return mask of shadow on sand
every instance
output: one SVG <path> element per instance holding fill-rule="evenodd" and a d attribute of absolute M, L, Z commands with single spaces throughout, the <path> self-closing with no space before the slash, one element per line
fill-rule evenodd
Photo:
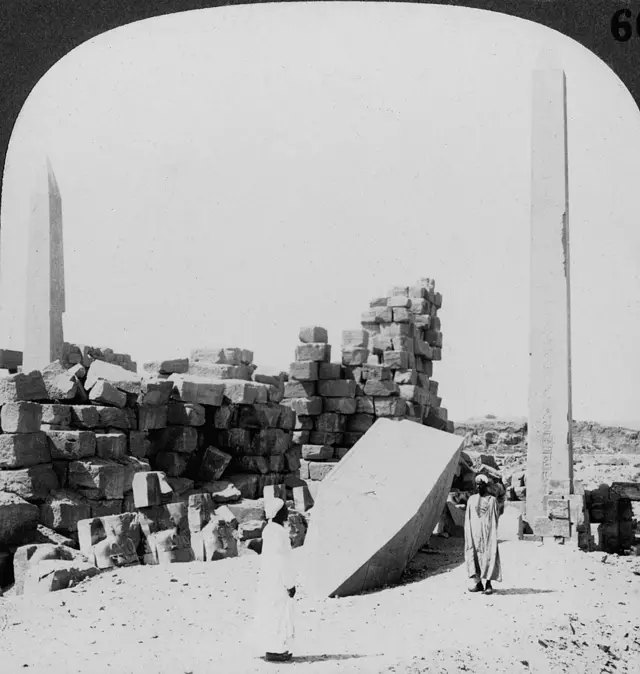
<path fill-rule="evenodd" d="M 369 655 L 351 654 L 322 654 L 320 655 L 315 655 L 293 656 L 289 661 L 278 663 L 279 664 L 310 663 L 314 663 L 326 661 L 338 661 L 356 659 L 367 657 L 373 657 Z M 266 661 L 266 657 L 261 659 Z"/>
<path fill-rule="evenodd" d="M 553 593 L 555 590 L 545 589 L 523 588 L 514 588 L 502 589 L 494 588 L 494 595 L 529 595 L 538 594 Z"/>

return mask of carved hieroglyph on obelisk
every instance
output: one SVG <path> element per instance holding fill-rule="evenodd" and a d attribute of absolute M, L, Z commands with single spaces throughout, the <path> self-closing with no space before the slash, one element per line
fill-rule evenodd
<path fill-rule="evenodd" d="M 556 67 L 541 68 L 533 74 L 532 139 L 530 327 L 529 425 L 527 463 L 526 521 L 533 527 L 536 518 L 547 516 L 547 498 L 567 496 L 573 491 L 573 465 L 571 423 L 570 277 L 566 82 L 564 71 Z"/>
<path fill-rule="evenodd" d="M 46 171 L 39 172 L 39 180 L 32 198 L 29 220 L 27 274 L 26 317 L 23 359 L 23 371 L 28 372 L 35 369 L 41 369 L 51 362 L 61 357 L 63 344 L 63 324 L 62 315 L 65 310 L 65 298 L 62 211 L 61 197 L 57 182 L 51 166 L 47 159 Z"/>

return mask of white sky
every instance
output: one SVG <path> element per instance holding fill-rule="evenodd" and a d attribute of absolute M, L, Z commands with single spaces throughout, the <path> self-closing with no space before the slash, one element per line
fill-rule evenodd
<path fill-rule="evenodd" d="M 67 55 L 42 79 L 26 103 L 13 134 L 6 168 L 2 215 L 2 347 L 22 348 L 27 216 L 36 167 L 50 157 L 63 197 L 66 279 L 65 338 L 130 353 L 139 361 L 188 354 L 191 347 L 223 343 L 253 349 L 260 371 L 286 369 L 293 358 L 299 325 L 325 325 L 338 361 L 341 330 L 356 327 L 371 298 L 423 276 L 434 277 L 445 299 L 441 315 L 446 348 L 434 371 L 451 418 L 457 421 L 476 414 L 527 415 L 531 72 L 543 47 L 552 46 L 567 75 L 569 127 L 574 418 L 599 420 L 638 421 L 640 229 L 636 220 L 640 130 L 640 112 L 622 83 L 597 57 L 566 37 L 535 24 L 492 13 L 458 8 L 396 4 L 310 3 L 203 10 L 145 21 L 100 36 Z"/>

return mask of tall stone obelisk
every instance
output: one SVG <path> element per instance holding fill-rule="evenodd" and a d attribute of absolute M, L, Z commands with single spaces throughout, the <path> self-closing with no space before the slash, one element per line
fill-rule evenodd
<path fill-rule="evenodd" d="M 567 131 L 566 80 L 564 71 L 556 67 L 547 68 L 541 67 L 533 73 L 532 136 L 530 330 L 529 422 L 527 466 L 526 520 L 536 533 L 535 518 L 547 517 L 547 499 L 565 497 L 573 492 L 573 472 L 571 388 L 570 283 Z"/>
<path fill-rule="evenodd" d="M 61 357 L 63 344 L 63 324 L 62 315 L 65 310 L 65 293 L 61 194 L 52 167 L 47 159 L 45 171 L 38 172 L 38 183 L 32 198 L 29 225 L 27 273 L 26 317 L 23 359 L 23 371 L 28 372 L 35 369 L 41 369 L 51 362 Z"/>

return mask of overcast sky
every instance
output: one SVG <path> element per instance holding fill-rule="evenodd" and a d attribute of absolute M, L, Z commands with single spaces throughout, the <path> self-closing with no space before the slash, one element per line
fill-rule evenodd
<path fill-rule="evenodd" d="M 51 159 L 63 198 L 66 287 L 65 339 L 110 347 L 140 360 L 188 354 L 191 347 L 224 343 L 253 349 L 260 371 L 286 369 L 293 358 L 299 325 L 318 324 L 327 327 L 337 361 L 342 329 L 357 327 L 370 299 L 426 275 L 434 278 L 442 294 L 443 358 L 434 371 L 452 419 L 487 414 L 527 415 L 531 72 L 542 48 L 551 47 L 567 73 L 569 126 L 572 289 L 575 419 L 639 420 L 640 250 L 637 191 L 640 175 L 640 112 L 622 83 L 599 59 L 572 40 L 538 25 L 493 13 L 457 8 L 398 4 L 316 3 L 223 8 L 186 13 L 140 22 L 102 35 L 68 54 L 40 81 L 24 107 L 11 140 L 2 201 L 2 346 L 22 349 L 27 220 L 36 167 Z"/>

